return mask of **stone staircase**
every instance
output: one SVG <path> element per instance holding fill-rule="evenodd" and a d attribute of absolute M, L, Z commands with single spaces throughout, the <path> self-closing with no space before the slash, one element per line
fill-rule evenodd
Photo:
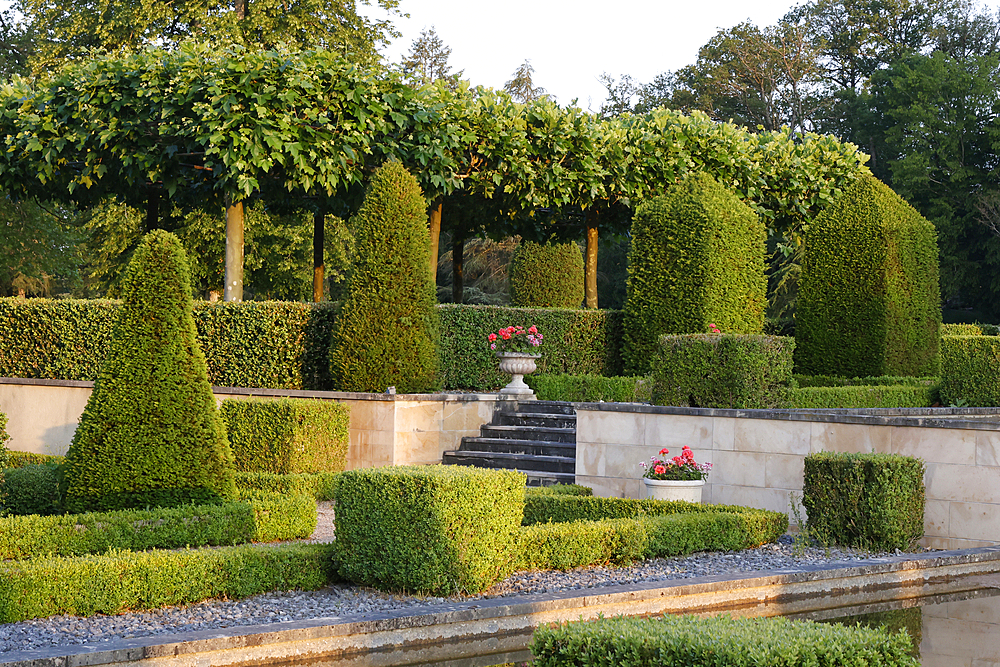
<path fill-rule="evenodd" d="M 498 411 L 490 424 L 483 425 L 479 437 L 463 437 L 459 450 L 444 453 L 442 463 L 500 469 L 514 469 L 527 474 L 527 486 L 547 486 L 559 483 L 575 483 L 576 415 L 572 403 L 564 402 L 530 400 L 518 402 L 512 411 Z"/>

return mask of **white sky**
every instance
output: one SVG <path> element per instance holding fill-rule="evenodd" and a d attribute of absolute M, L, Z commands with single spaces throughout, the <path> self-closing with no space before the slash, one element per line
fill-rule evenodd
<path fill-rule="evenodd" d="M 383 52 L 389 61 L 398 63 L 424 28 L 434 26 L 441 39 L 452 51 L 449 63 L 454 71 L 465 69 L 464 76 L 474 84 L 501 89 L 524 59 L 529 59 L 534 70 L 534 85 L 543 87 L 563 105 L 578 97 L 581 108 L 599 110 L 606 91 L 596 78 L 604 71 L 617 78 L 624 73 L 643 83 L 651 81 L 659 72 L 677 69 L 696 61 L 698 49 L 721 29 L 727 29 L 748 19 L 760 26 L 772 25 L 796 4 L 796 0 L 703 0 L 699 2 L 668 0 L 505 0 L 486 2 L 482 0 L 400 0 L 400 10 L 411 15 L 407 18 L 396 17 L 393 22 L 403 35 Z M 369 16 L 385 16 L 376 10 L 367 10 Z"/>

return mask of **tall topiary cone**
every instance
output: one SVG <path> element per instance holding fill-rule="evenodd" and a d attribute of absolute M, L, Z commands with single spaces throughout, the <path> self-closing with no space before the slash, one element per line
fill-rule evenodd
<path fill-rule="evenodd" d="M 381 392 L 394 385 L 399 393 L 417 393 L 435 389 L 438 383 L 438 321 L 435 292 L 430 269 L 430 244 L 425 201 L 415 178 L 398 162 L 387 162 L 372 177 L 362 205 L 353 222 L 355 235 L 354 262 L 348 277 L 347 295 L 332 338 L 330 355 L 331 373 L 335 388 L 346 391 Z"/>
<path fill-rule="evenodd" d="M 66 508 L 71 512 L 98 511 L 139 507 L 218 502 L 236 497 L 233 458 L 207 375 L 205 359 L 197 341 L 192 311 L 189 269 L 184 250 L 176 237 L 160 229 L 147 235 L 134 254 L 122 281 L 122 306 L 108 352 L 66 457 Z"/>
<path fill-rule="evenodd" d="M 541 244 L 525 241 L 518 245 L 512 256 L 509 271 L 509 282 L 511 305 L 521 307 L 579 308 L 584 298 L 584 262 L 579 246 L 574 242 Z"/>

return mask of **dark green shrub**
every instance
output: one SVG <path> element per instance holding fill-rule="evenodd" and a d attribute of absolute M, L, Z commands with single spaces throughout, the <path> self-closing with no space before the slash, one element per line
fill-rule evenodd
<path fill-rule="evenodd" d="M 652 400 L 653 404 L 712 408 L 757 409 L 789 407 L 795 339 L 770 336 L 689 334 L 661 336 L 658 352 L 652 364 Z"/>
<path fill-rule="evenodd" d="M 15 515 L 50 515 L 63 513 L 65 509 L 59 486 L 62 476 L 62 468 L 55 464 L 30 464 L 4 470 L 2 507 L 3 513 Z"/>
<path fill-rule="evenodd" d="M 523 511 L 525 477 L 523 473 L 456 466 L 412 466 L 353 470 L 341 473 L 336 489 L 336 541 L 340 575 L 353 582 L 391 589 L 440 594 L 482 591 L 509 573 L 518 552 L 517 538 Z"/>
<path fill-rule="evenodd" d="M 330 501 L 334 500 L 335 485 L 340 473 L 331 472 L 312 474 L 301 473 L 297 474 L 280 474 L 249 472 L 236 472 L 235 481 L 242 497 L 255 492 L 263 492 L 276 493 L 284 495 L 307 495 L 317 501 Z"/>
<path fill-rule="evenodd" d="M 946 336 L 941 339 L 941 402 L 947 405 L 960 403 L 975 407 L 993 407 L 1000 406 L 1000 336 Z"/>
<path fill-rule="evenodd" d="M 226 427 L 237 470 L 245 472 L 259 472 L 279 474 L 338 472 L 343 470 L 348 449 L 350 410 L 347 405 L 331 401 L 310 399 L 280 399 L 276 400 L 224 400 L 221 407 L 221 415 Z"/>
<path fill-rule="evenodd" d="M 923 377 L 901 376 L 875 376 L 855 378 L 848 378 L 839 376 L 794 374 L 793 378 L 799 388 L 814 387 L 843 387 L 866 386 L 896 386 L 933 387 L 939 384 L 941 378 L 932 376 Z"/>
<path fill-rule="evenodd" d="M 111 551 L 106 554 L 13 561 L 0 564 L 0 622 L 7 623 L 61 614 L 87 616 L 98 614 L 117 614 L 127 610 L 153 609 L 222 597 L 239 599 L 274 590 L 317 590 L 336 580 L 331 566 L 332 544 L 293 544 L 276 546 L 243 546 L 166 551 L 158 550 L 143 552 Z"/>
<path fill-rule="evenodd" d="M 541 626 L 535 631 L 531 646 L 533 667 L 570 667 L 580 665 L 613 665 L 617 667 L 747 667 L 759 665 L 779 665 L 788 667 L 865 665 L 869 667 L 918 667 L 918 662 L 908 655 L 912 645 L 906 632 L 891 635 L 885 630 L 773 618 L 736 618 L 726 615 L 707 617 L 688 615 L 666 615 L 652 618 L 631 618 L 619 617 Z"/>
<path fill-rule="evenodd" d="M 584 298 L 584 261 L 579 247 L 575 242 L 559 243 L 551 242 L 543 244 L 523 240 L 513 252 L 509 268 L 509 287 L 511 303 L 514 307 L 551 308 L 579 308 Z"/>
<path fill-rule="evenodd" d="M 883 550 L 909 549 L 924 535 L 924 463 L 919 459 L 897 455 L 876 453 L 856 454 L 822 452 L 805 457 L 803 496 L 803 505 L 806 509 L 809 532 L 825 541 L 843 545 Z"/>
<path fill-rule="evenodd" d="M 59 465 L 65 463 L 65 457 L 61 456 L 49 455 L 18 451 L 9 451 L 9 457 L 7 467 L 12 468 L 20 468 L 28 465 L 47 464 Z"/>
<path fill-rule="evenodd" d="M 974 336 L 985 335 L 983 330 L 978 324 L 962 323 L 942 323 L 940 327 L 940 332 L 942 336 Z"/>
<path fill-rule="evenodd" d="M 650 369 L 660 335 L 708 332 L 712 323 L 724 333 L 757 334 L 762 331 L 766 301 L 765 254 L 765 225 L 736 195 L 706 174 L 696 174 L 669 188 L 664 195 L 641 203 L 634 216 L 629 261 L 628 295 L 625 308 L 623 342 L 626 374 L 645 375 Z"/>
<path fill-rule="evenodd" d="M 190 281 L 183 249 L 172 234 L 159 230 L 149 233 L 136 250 L 123 279 L 123 305 L 110 342 L 108 356 L 100 372 L 67 454 L 65 503 L 70 512 L 215 502 L 235 498 L 232 457 L 208 378 L 191 313 Z"/>
<path fill-rule="evenodd" d="M 878 385 L 869 386 L 810 387 L 793 389 L 791 393 L 791 404 L 793 408 L 806 409 L 875 408 L 907 408 L 930 407 L 938 402 L 939 394 L 937 385 L 931 387 L 907 385 Z"/>
<path fill-rule="evenodd" d="M 548 486 L 526 487 L 526 496 L 559 495 L 592 496 L 594 492 L 592 488 L 575 484 L 557 484 Z"/>
<path fill-rule="evenodd" d="M 646 402 L 650 400 L 651 385 L 646 377 L 607 377 L 595 375 L 545 374 L 535 374 L 525 377 L 525 382 L 532 388 L 539 400 L 581 402 Z"/>
<path fill-rule="evenodd" d="M 936 232 L 933 225 L 894 192 L 872 176 L 861 177 L 808 225 L 796 315 L 796 368 L 801 373 L 852 376 L 881 375 L 932 375 L 937 373 L 941 317 Z"/>
<path fill-rule="evenodd" d="M 7 417 L 5 413 L 0 412 L 0 505 L 3 501 L 3 486 L 5 470 L 9 465 L 10 459 L 10 453 L 6 446 L 6 442 L 11 438 L 6 431 Z"/>
<path fill-rule="evenodd" d="M 511 377 L 500 373 L 497 359 L 487 343 L 487 335 L 503 327 L 536 325 L 544 337 L 542 356 L 537 362 L 538 372 L 607 375 L 616 375 L 621 373 L 621 315 L 620 311 L 528 309 L 490 306 L 441 305 L 439 309 L 442 324 L 441 355 L 444 387 L 488 391 L 503 387 Z"/>
<path fill-rule="evenodd" d="M 420 393 L 438 387 L 438 352 L 439 326 L 433 280 L 429 266 L 430 244 L 427 225 L 426 204 L 416 180 L 398 161 L 385 163 L 371 178 L 362 206 L 352 223 L 355 234 L 354 261 L 348 276 L 347 295 L 331 342 L 330 367 L 334 388 L 346 391 L 381 392 L 394 385 L 399 393 Z"/>

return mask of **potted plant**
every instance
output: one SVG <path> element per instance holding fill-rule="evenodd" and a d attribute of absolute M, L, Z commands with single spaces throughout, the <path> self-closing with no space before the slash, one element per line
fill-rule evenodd
<path fill-rule="evenodd" d="M 526 328 L 522 326 L 509 326 L 488 335 L 489 348 L 494 351 L 500 360 L 500 370 L 513 376 L 511 382 L 501 390 L 501 394 L 532 395 L 532 390 L 523 381 L 523 375 L 530 374 L 536 370 L 535 361 L 542 355 L 537 351 L 543 340 L 543 335 L 539 333 L 535 325 Z"/>
<path fill-rule="evenodd" d="M 662 459 L 655 456 L 651 457 L 649 463 L 643 462 L 639 464 L 643 471 L 643 481 L 649 498 L 661 500 L 682 500 L 690 502 L 701 502 L 702 490 L 712 465 L 711 463 L 697 463 L 690 448 L 685 444 L 680 455 L 667 460 L 668 448 L 661 449 L 659 453 Z"/>

